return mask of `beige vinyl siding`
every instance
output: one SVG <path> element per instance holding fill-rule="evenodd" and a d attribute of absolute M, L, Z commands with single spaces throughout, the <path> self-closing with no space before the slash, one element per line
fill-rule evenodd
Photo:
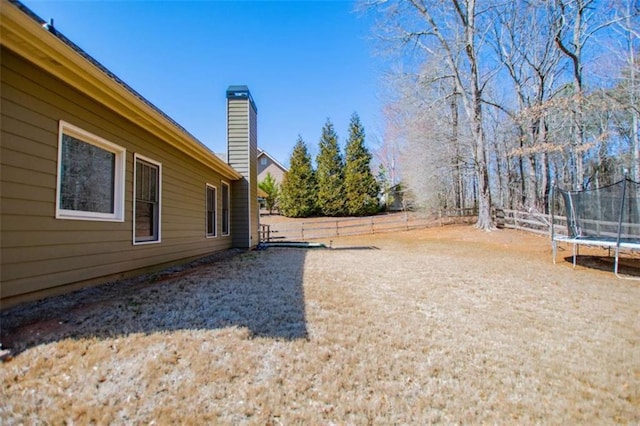
<path fill-rule="evenodd" d="M 235 164 L 235 169 L 245 177 L 249 171 L 247 165 L 249 125 L 250 125 L 248 115 L 249 101 L 242 99 L 228 99 L 228 160 L 229 164 Z"/>
<path fill-rule="evenodd" d="M 247 191 L 248 185 L 247 180 L 245 178 L 232 182 L 230 186 L 231 198 L 230 204 L 231 204 L 230 230 L 233 241 L 233 245 L 236 247 L 248 247 L 249 234 L 248 229 L 249 224 Z"/>
<path fill-rule="evenodd" d="M 250 225 L 251 239 L 250 237 L 251 246 L 256 246 L 259 242 L 259 207 L 257 191 L 258 187 L 257 174 L 257 155 L 258 151 L 257 144 L 257 113 L 253 107 L 249 106 L 249 154 L 247 161 L 249 172 L 249 203 Z"/>
<path fill-rule="evenodd" d="M 275 182 L 281 185 L 284 179 L 286 173 L 278 165 L 273 162 L 267 157 L 262 157 L 267 159 L 267 165 L 265 166 L 259 167 L 258 181 L 260 182 L 264 180 L 269 172 L 275 181 Z"/>
<path fill-rule="evenodd" d="M 230 235 L 231 219 L 231 185 L 227 182 L 223 181 L 221 187 L 219 198 L 220 202 L 221 200 L 220 209 L 219 219 L 221 230 L 221 235 L 226 236 Z"/>
<path fill-rule="evenodd" d="M 247 157 L 249 153 L 248 145 L 249 127 L 249 101 L 245 99 L 227 99 L 227 109 L 228 163 L 244 176 L 244 178 L 231 183 L 231 204 L 233 208 L 231 218 L 231 231 L 234 246 L 241 247 L 249 247 L 249 232 L 250 218 L 248 214 L 249 208 L 248 190 L 249 184 L 247 178 L 249 171 Z"/>
<path fill-rule="evenodd" d="M 98 278 L 203 255 L 231 247 L 231 237 L 205 238 L 205 198 L 202 189 L 207 181 L 219 187 L 221 180 L 232 181 L 229 177 L 223 176 L 157 138 L 111 110 L 106 108 L 2 47 L 0 60 L 2 84 L 1 89 L 1 207 L 0 296 L 4 298 L 85 281 L 95 282 Z M 125 222 L 111 222 L 55 219 L 58 128 L 61 119 L 126 149 L 125 184 Z M 162 212 L 162 242 L 158 244 L 134 246 L 132 242 L 132 222 L 133 158 L 134 152 L 163 163 Z"/>

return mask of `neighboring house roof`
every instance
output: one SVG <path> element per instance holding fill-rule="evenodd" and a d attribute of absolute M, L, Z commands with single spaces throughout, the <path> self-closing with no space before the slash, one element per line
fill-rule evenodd
<path fill-rule="evenodd" d="M 285 172 L 286 172 L 290 171 L 272 156 L 265 151 L 259 148 L 257 158 L 260 159 L 260 157 L 265 156 L 267 157 L 275 164 Z"/>
<path fill-rule="evenodd" d="M 186 154 L 230 179 L 237 180 L 242 175 L 222 160 L 180 125 L 125 83 L 100 63 L 21 3 L 15 0 L 1 0 L 2 18 L 0 22 L 2 33 L 1 41 L 2 45 L 37 65 L 66 83 L 90 96 Z"/>

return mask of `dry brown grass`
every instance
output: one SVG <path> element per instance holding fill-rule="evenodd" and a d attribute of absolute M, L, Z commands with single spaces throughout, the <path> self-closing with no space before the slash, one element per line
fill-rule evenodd
<path fill-rule="evenodd" d="M 124 283 L 3 313 L 2 342 L 17 351 L 14 359 L 0 365 L 0 412 L 2 424 L 58 423 L 255 424 L 332 424 L 517 423 L 521 424 L 640 423 L 640 284 L 616 279 L 610 271 L 551 263 L 549 241 L 540 237 L 506 230 L 488 234 L 465 226 L 371 236 L 334 239 L 332 250 L 273 249 L 247 253 L 194 268 L 152 283 Z"/>

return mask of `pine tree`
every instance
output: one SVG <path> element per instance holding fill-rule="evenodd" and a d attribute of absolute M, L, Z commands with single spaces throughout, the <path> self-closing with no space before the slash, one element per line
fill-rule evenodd
<path fill-rule="evenodd" d="M 290 168 L 280 188 L 280 209 L 283 215 L 290 217 L 307 217 L 315 214 L 316 210 L 317 200 L 316 196 L 317 190 L 316 176 L 312 166 L 311 158 L 308 152 L 307 146 L 300 136 L 299 136 L 290 158 Z"/>
<path fill-rule="evenodd" d="M 346 206 L 346 210 L 349 215 L 362 216 L 376 213 L 379 209 L 379 203 L 378 196 L 380 188 L 371 170 L 370 164 L 372 157 L 365 145 L 365 132 L 358 115 L 354 113 L 351 118 L 349 126 L 349 138 L 346 147 L 344 182 Z"/>
<path fill-rule="evenodd" d="M 269 171 L 263 181 L 259 182 L 258 187 L 267 194 L 265 199 L 266 207 L 271 215 L 273 210 L 278 203 L 280 188 L 278 184 L 273 177 Z"/>
<path fill-rule="evenodd" d="M 322 130 L 322 134 L 319 145 L 319 152 L 316 159 L 317 169 L 318 195 L 317 200 L 320 213 L 326 216 L 340 216 L 345 214 L 344 191 L 344 165 L 338 144 L 338 138 L 332 123 L 328 119 Z"/>

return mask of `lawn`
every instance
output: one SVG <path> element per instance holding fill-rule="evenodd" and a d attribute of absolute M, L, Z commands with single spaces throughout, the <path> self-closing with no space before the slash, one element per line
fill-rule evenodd
<path fill-rule="evenodd" d="M 464 225 L 405 232 L 333 239 L 330 249 L 277 248 L 218 256 L 192 267 L 117 283 L 3 311 L 1 343 L 13 350 L 13 357 L 0 365 L 0 420 L 3 425 L 40 423 L 271 424 L 398 424 L 453 423 L 638 424 L 640 420 L 640 282 L 616 279 L 611 271 L 601 270 L 602 259 L 573 270 L 567 260 L 553 266 L 549 241 L 540 236 L 509 230 L 486 233 Z"/>

